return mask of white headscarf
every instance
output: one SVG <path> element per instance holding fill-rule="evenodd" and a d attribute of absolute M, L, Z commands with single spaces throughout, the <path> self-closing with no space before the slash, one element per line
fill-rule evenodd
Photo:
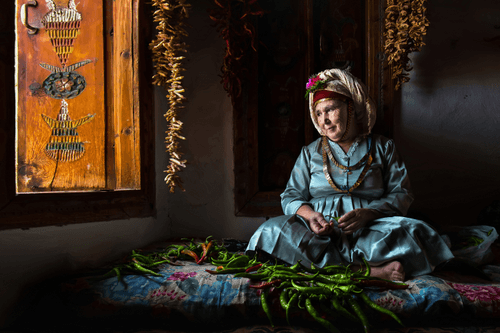
<path fill-rule="evenodd" d="M 361 135 L 365 136 L 370 134 L 376 120 L 376 108 L 374 103 L 368 94 L 366 86 L 348 71 L 339 69 L 330 69 L 321 72 L 313 76 L 312 78 L 319 77 L 320 81 L 325 81 L 324 85 L 320 88 L 309 93 L 309 107 L 311 118 L 316 128 L 321 135 L 323 135 L 321 128 L 319 126 L 316 114 L 314 111 L 313 98 L 314 92 L 318 90 L 324 90 L 333 91 L 352 99 L 354 106 L 354 112 L 356 121 L 363 126 Z"/>

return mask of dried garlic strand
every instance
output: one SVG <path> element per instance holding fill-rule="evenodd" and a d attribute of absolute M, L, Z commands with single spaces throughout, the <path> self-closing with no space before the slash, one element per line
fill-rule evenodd
<path fill-rule="evenodd" d="M 424 44 L 423 39 L 427 32 L 427 28 L 429 24 L 426 14 L 425 0 L 387 0 L 387 6 L 385 12 L 385 29 L 384 33 L 385 41 L 384 49 L 388 57 L 388 62 L 392 69 L 392 79 L 396 80 L 395 89 L 398 91 L 402 84 L 409 81 L 409 73 L 412 69 L 409 56 L 413 52 L 419 52 Z"/>
<path fill-rule="evenodd" d="M 182 186 L 182 181 L 177 173 L 186 167 L 187 161 L 182 159 L 182 154 L 179 150 L 179 140 L 186 140 L 181 134 L 183 123 L 177 117 L 179 109 L 183 108 L 182 103 L 186 98 L 182 94 L 186 91 L 182 86 L 182 80 L 184 77 L 180 74 L 185 70 L 182 66 L 182 61 L 186 58 L 180 54 L 187 53 L 187 46 L 181 39 L 188 34 L 184 28 L 185 26 L 184 20 L 188 18 L 190 5 L 184 0 L 153 0 L 152 3 L 154 10 L 153 14 L 154 20 L 157 24 L 156 30 L 157 30 L 156 38 L 150 43 L 151 50 L 156 72 L 153 76 L 153 84 L 164 87 L 167 92 L 167 97 L 169 101 L 169 110 L 163 115 L 169 124 L 165 139 L 166 149 L 170 156 L 170 163 L 166 171 L 165 183 L 169 186 L 171 194 L 175 192 L 176 186 L 185 192 Z"/>

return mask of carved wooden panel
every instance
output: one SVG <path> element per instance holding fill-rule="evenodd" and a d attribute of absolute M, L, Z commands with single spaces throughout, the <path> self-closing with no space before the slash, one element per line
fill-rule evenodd
<path fill-rule="evenodd" d="M 235 172 L 235 209 L 238 216 L 273 216 L 282 214 L 279 194 L 284 190 L 294 164 L 302 148 L 319 136 L 312 124 L 304 97 L 305 85 L 309 76 L 322 70 L 330 68 L 350 68 L 352 73 L 368 85 L 370 93 L 378 104 L 378 118 L 375 130 L 390 137 L 392 121 L 392 90 L 386 68 L 383 63 L 384 59 L 382 49 L 383 0 L 368 1 L 364 0 L 300 0 L 282 1 L 271 0 L 260 2 L 266 14 L 256 21 L 259 41 L 258 52 L 248 58 L 249 76 L 243 88 L 244 94 L 237 101 L 234 112 Z"/>
<path fill-rule="evenodd" d="M 81 2 L 77 6 L 73 0 L 57 4 L 52 0 L 43 0 L 36 6 L 26 7 L 25 0 L 19 0 L 20 14 L 31 22 L 25 22 L 38 30 L 33 33 L 23 24 L 22 20 L 17 20 L 17 98 L 18 151 L 17 166 L 18 192 L 53 191 L 102 189 L 106 187 L 105 141 L 106 121 L 105 88 L 105 68 L 103 22 L 103 1 Z"/>
<path fill-rule="evenodd" d="M 113 1 L 113 14 L 114 43 L 109 42 L 110 36 L 103 33 L 105 16 L 105 1 L 46 0 L 36 1 L 18 0 L 18 15 L 16 31 L 17 44 L 17 192 L 83 191 L 122 188 L 132 189 L 140 187 L 140 165 L 138 113 L 134 108 L 135 83 L 138 75 L 134 68 L 135 60 L 132 39 L 132 1 Z"/>

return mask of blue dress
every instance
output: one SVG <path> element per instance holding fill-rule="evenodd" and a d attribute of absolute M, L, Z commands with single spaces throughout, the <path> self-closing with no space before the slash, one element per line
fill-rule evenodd
<path fill-rule="evenodd" d="M 404 217 L 413 200 L 406 168 L 395 147 L 394 141 L 379 135 L 372 135 L 367 138 L 356 141 L 346 154 L 337 143 L 328 140 L 334 159 L 344 166 L 352 166 L 359 162 L 371 147 L 373 160 L 362 182 L 349 195 L 336 190 L 329 184 L 324 174 L 321 144 L 321 138 L 303 148 L 296 162 L 285 190 L 280 196 L 284 215 L 272 218 L 261 225 L 251 238 L 246 251 L 250 253 L 260 250 L 293 265 L 300 259 L 305 266 L 313 263 L 321 267 L 327 264 L 362 264 L 362 256 L 374 266 L 397 260 L 402 263 L 407 276 L 416 276 L 429 273 L 438 265 L 453 258 L 453 255 L 443 239 L 431 226 L 422 221 Z M 304 203 L 325 216 L 339 217 L 355 208 L 365 208 L 374 209 L 386 216 L 373 221 L 349 237 L 337 228 L 335 234 L 328 236 L 319 236 L 311 231 L 306 220 L 295 213 Z M 363 165 L 349 173 L 330 163 L 330 177 L 339 189 L 352 187 L 362 172 Z"/>

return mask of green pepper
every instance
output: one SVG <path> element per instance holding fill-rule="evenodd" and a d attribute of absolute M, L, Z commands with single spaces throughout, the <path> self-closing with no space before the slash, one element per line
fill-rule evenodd
<path fill-rule="evenodd" d="M 298 285 L 292 280 L 291 282 L 294 289 L 304 294 L 323 294 L 327 293 L 327 289 L 326 291 L 325 288 L 321 287 L 302 286 Z"/>
<path fill-rule="evenodd" d="M 404 283 L 397 283 L 389 280 L 370 278 L 368 279 L 354 279 L 354 282 L 358 285 L 362 287 L 376 287 L 384 289 L 406 289 L 410 286 Z"/>
<path fill-rule="evenodd" d="M 369 263 L 366 261 L 364 257 L 362 257 L 363 262 L 365 263 L 366 269 L 365 274 L 364 274 L 366 277 L 370 276 L 371 273 L 371 269 Z"/>
<path fill-rule="evenodd" d="M 318 275 L 315 279 L 315 280 L 328 284 L 352 284 L 353 282 L 350 276 L 349 275 L 341 274 L 336 274 L 332 275 Z"/>
<path fill-rule="evenodd" d="M 296 272 L 302 269 L 302 265 L 300 264 L 301 260 L 298 260 L 296 264 L 290 267 L 290 269 L 294 272 Z"/>
<path fill-rule="evenodd" d="M 366 316 L 359 305 L 350 294 L 346 298 L 348 303 L 351 307 L 360 320 L 363 326 L 365 333 L 369 333 L 369 325 L 368 320 Z"/>
<path fill-rule="evenodd" d="M 248 256 L 243 255 L 235 258 L 228 262 L 225 268 L 246 267 L 245 266 L 249 263 L 250 259 Z"/>
<path fill-rule="evenodd" d="M 272 317 L 270 311 L 267 301 L 268 290 L 262 290 L 260 298 L 261 300 L 261 305 L 269 320 L 272 327 L 274 327 L 273 320 L 272 322 Z"/>
<path fill-rule="evenodd" d="M 391 311 L 375 303 L 363 292 L 359 294 L 359 295 L 364 302 L 370 307 L 382 313 L 386 314 L 390 316 L 395 320 L 402 326 L 404 326 L 404 325 L 398 317 Z"/>
<path fill-rule="evenodd" d="M 341 315 L 345 317 L 351 321 L 355 322 L 359 322 L 359 319 L 353 315 L 348 311 L 342 305 L 337 297 L 333 297 L 331 300 L 331 303 L 334 309 Z"/>
<path fill-rule="evenodd" d="M 119 269 L 120 268 L 115 267 L 114 269 L 113 267 L 113 270 L 116 274 L 118 280 L 121 280 L 122 276 L 121 278 L 121 273 Z"/>
<path fill-rule="evenodd" d="M 277 278 L 278 279 L 286 280 L 287 279 L 291 279 L 297 281 L 311 281 L 315 279 L 319 273 L 319 272 L 313 275 L 291 274 L 293 273 L 283 272 L 279 272 L 271 275 L 273 279 Z"/>
<path fill-rule="evenodd" d="M 298 302 L 299 295 L 298 293 L 294 293 L 289 300 L 289 301 L 286 307 L 286 314 L 285 312 L 287 322 L 289 326 L 291 326 L 289 320 L 289 312 L 292 307 Z"/>
<path fill-rule="evenodd" d="M 143 267 L 139 264 L 136 262 L 132 262 L 133 268 L 142 273 L 149 274 L 156 276 L 161 277 L 162 275 L 153 271 Z"/>
<path fill-rule="evenodd" d="M 325 319 L 321 318 L 321 317 L 317 311 L 313 306 L 310 298 L 307 298 L 305 302 L 307 311 L 308 311 L 311 316 L 319 323 L 331 332 L 337 333 L 341 333 L 340 332 L 332 323 Z"/>
<path fill-rule="evenodd" d="M 318 271 L 322 274 L 330 274 L 335 273 L 346 272 L 346 266 L 332 265 L 325 266 L 322 268 L 316 267 L 312 262 L 311 267 L 311 268 L 314 272 L 318 272 Z"/>
<path fill-rule="evenodd" d="M 281 307 L 286 311 L 287 305 L 289 301 L 288 296 L 288 291 L 285 289 L 284 288 L 280 294 L 280 299 L 279 297 Z"/>
<path fill-rule="evenodd" d="M 291 281 L 283 281 L 277 288 L 279 289 L 288 288 L 292 286 Z"/>
<path fill-rule="evenodd" d="M 157 262 L 153 262 L 153 263 L 148 266 L 151 267 L 152 267 L 160 265 L 166 263 L 171 263 L 171 261 L 167 259 L 163 260 Z"/>

